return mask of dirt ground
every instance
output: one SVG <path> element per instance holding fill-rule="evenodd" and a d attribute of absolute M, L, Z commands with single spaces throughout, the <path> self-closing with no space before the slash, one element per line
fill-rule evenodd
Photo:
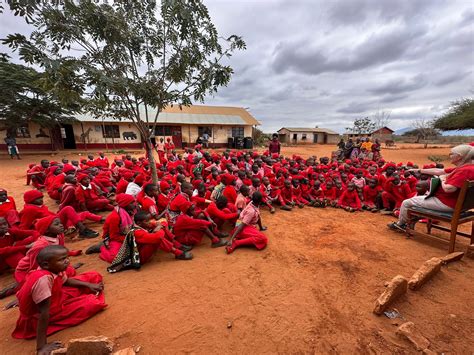
<path fill-rule="evenodd" d="M 406 321 L 413 321 L 422 334 L 431 341 L 430 349 L 439 353 L 464 354 L 473 352 L 474 260 L 466 258 L 442 268 L 441 273 L 417 292 L 410 292 L 394 305 L 403 318 L 394 320 L 373 315 L 374 301 L 384 289 L 384 282 L 399 274 L 409 277 L 426 260 L 434 256 L 444 256 L 448 250 L 445 246 L 421 240 L 413 240 L 388 230 L 385 225 L 394 218 L 362 212 L 349 214 L 341 210 L 306 208 L 292 212 L 277 211 L 273 216 L 263 210 L 261 219 L 268 228 L 269 245 L 265 250 L 239 249 L 229 257 L 222 249 L 211 249 L 207 242 L 193 250 L 194 261 L 176 261 L 171 256 L 160 253 L 139 271 L 127 271 L 111 275 L 106 272 L 106 264 L 95 255 L 72 258 L 72 263 L 79 261 L 86 263 L 79 271 L 97 270 L 104 274 L 108 309 L 82 324 L 50 336 L 48 341 L 59 340 L 65 342 L 69 339 L 92 335 L 105 335 L 115 340 L 119 348 L 141 345 L 140 354 L 159 354 L 182 353 L 210 354 L 325 353 L 338 354 L 355 353 L 398 354 L 417 353 L 412 346 L 395 335 L 396 325 Z M 7 189 L 19 202 L 23 192 L 30 188 L 25 186 L 25 173 L 27 164 L 49 156 L 27 156 L 21 161 L 1 160 L 0 186 Z M 2 354 L 33 354 L 35 341 L 14 340 L 11 336 L 19 309 L 0 312 L 0 346 Z M 397 161 L 413 161 L 419 164 L 429 163 L 428 155 L 448 155 L 449 148 L 417 149 L 411 148 L 383 150 L 385 159 Z M 282 153 L 321 156 L 330 154 L 331 146 L 285 147 Z M 89 240 L 69 241 L 68 246 L 73 249 L 84 249 L 94 242 Z M 12 275 L 0 276 L 0 287 L 9 284 Z M 56 206 L 45 198 L 51 209 Z M 1 304 L 12 301 L 11 296 Z M 100 225 L 93 225 L 99 231 Z"/>

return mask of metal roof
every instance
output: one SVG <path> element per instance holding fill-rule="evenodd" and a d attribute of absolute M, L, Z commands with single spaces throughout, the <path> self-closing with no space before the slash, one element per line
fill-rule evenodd
<path fill-rule="evenodd" d="M 255 125 L 260 123 L 253 118 L 246 110 L 239 108 L 215 107 L 211 106 L 185 107 L 181 110 L 174 108 L 170 108 L 169 112 L 164 111 L 159 114 L 157 123 L 164 124 L 219 125 Z M 129 123 L 133 121 L 127 118 L 119 120 L 109 117 L 103 119 L 97 118 L 90 114 L 86 113 L 77 115 L 74 117 L 82 122 L 125 122 Z M 149 120 L 152 124 L 156 111 L 152 109 L 149 112 Z M 140 113 L 143 120 L 145 120 L 145 113 L 144 108 L 140 107 Z M 213 110 L 217 113 L 212 113 Z"/>
<path fill-rule="evenodd" d="M 159 114 L 158 121 L 159 124 L 191 124 L 224 125 L 249 125 L 240 116 L 222 115 L 200 114 L 190 114 L 166 113 L 164 112 Z M 104 120 L 95 118 L 91 115 L 77 115 L 76 117 L 79 121 L 84 122 L 124 122 L 128 123 L 132 122 L 130 119 L 126 118 L 119 120 L 109 117 L 102 119 Z M 152 118 L 150 118 L 151 123 L 153 123 Z"/>
<path fill-rule="evenodd" d="M 321 128 L 317 128 L 299 127 L 283 127 L 277 132 L 279 132 L 284 129 L 291 132 L 304 132 L 321 133 L 325 133 L 330 134 L 339 135 L 338 133 L 329 129 Z"/>

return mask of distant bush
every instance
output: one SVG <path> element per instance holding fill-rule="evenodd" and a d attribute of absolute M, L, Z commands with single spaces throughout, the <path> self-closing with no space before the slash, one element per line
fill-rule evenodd
<path fill-rule="evenodd" d="M 431 155 L 427 157 L 429 160 L 434 162 L 437 163 L 448 160 L 449 157 L 446 155 Z"/>

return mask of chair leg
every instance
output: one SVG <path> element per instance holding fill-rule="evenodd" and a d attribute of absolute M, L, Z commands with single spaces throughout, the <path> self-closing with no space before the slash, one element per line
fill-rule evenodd
<path fill-rule="evenodd" d="M 427 224 L 427 233 L 430 234 L 431 234 L 432 226 L 432 219 L 428 219 Z"/>
<path fill-rule="evenodd" d="M 451 226 L 450 239 L 449 247 L 449 251 L 447 252 L 451 253 L 454 252 L 457 233 L 458 225 L 457 223 L 453 223 Z"/>
<path fill-rule="evenodd" d="M 474 221 L 472 221 L 471 224 L 471 234 L 470 245 L 473 245 L 474 243 Z"/>

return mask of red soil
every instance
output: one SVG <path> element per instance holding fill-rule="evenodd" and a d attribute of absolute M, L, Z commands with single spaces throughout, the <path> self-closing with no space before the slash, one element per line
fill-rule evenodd
<path fill-rule="evenodd" d="M 268 227 L 269 246 L 263 251 L 240 249 L 228 257 L 222 249 L 211 249 L 207 243 L 194 249 L 195 260 L 189 262 L 175 261 L 171 256 L 160 253 L 139 271 L 127 271 L 112 275 L 106 274 L 106 264 L 95 255 L 72 258 L 72 262 L 80 261 L 86 263 L 80 271 L 97 270 L 105 275 L 107 310 L 82 324 L 49 337 L 49 341 L 58 340 L 65 342 L 69 339 L 92 335 L 104 335 L 116 340 L 119 348 L 141 345 L 141 354 L 172 353 L 388 353 L 416 353 L 411 344 L 395 336 L 396 324 L 411 320 L 431 342 L 430 349 L 439 352 L 464 354 L 472 351 L 474 342 L 472 306 L 474 302 L 474 261 L 467 258 L 444 267 L 440 274 L 418 291 L 410 292 L 394 305 L 404 319 L 390 320 L 384 316 L 378 317 L 373 314 L 374 301 L 384 289 L 384 282 L 399 274 L 409 277 L 427 258 L 446 255 L 446 246 L 406 238 L 385 228 L 392 217 L 363 213 L 350 214 L 341 210 L 305 208 L 294 212 L 277 211 L 275 215 L 262 211 L 263 222 Z M 22 193 L 27 190 L 24 177 L 27 163 L 38 161 L 45 156 L 29 156 L 20 161 L 1 160 L 0 186 L 8 189 L 22 207 Z M 19 309 L 0 312 L 1 353 L 6 354 L 33 353 L 36 342 L 11 339 L 11 335 Z M 436 149 L 385 150 L 385 159 L 429 164 L 428 155 L 447 155 L 449 148 Z M 286 147 L 283 154 L 328 155 L 332 148 L 324 146 Z M 80 240 L 67 243 L 71 249 L 84 249 L 95 241 Z M 12 282 L 11 274 L 0 277 L 2 287 Z M 46 198 L 50 208 L 57 208 Z M 100 225 L 93 225 L 99 231 Z"/>

